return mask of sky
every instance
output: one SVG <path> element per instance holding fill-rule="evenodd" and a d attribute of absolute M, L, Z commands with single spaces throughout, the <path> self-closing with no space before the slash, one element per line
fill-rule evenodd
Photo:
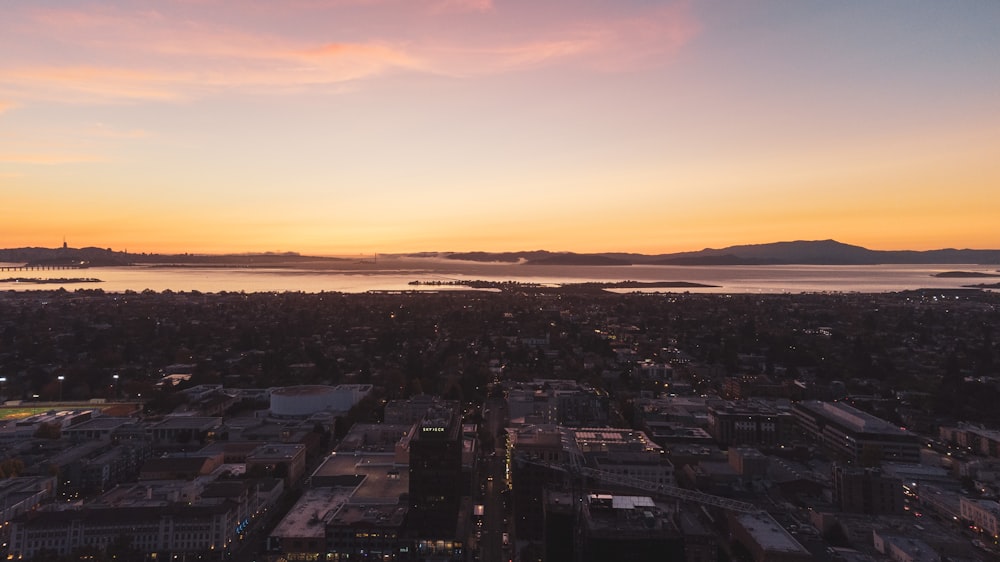
<path fill-rule="evenodd" d="M 133 252 L 198 253 L 281 251 L 334 255 L 431 251 L 551 251 L 663 253 L 750 243 L 831 238 L 876 249 L 1000 248 L 1000 3 L 995 0 L 700 1 L 604 0 L 6 0 L 0 24 L 0 247 L 98 246 Z"/>

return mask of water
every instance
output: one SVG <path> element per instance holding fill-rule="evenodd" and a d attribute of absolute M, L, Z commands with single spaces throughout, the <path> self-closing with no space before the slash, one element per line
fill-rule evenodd
<path fill-rule="evenodd" d="M 411 281 L 451 281 L 474 280 L 509 281 L 554 285 L 595 281 L 684 281 L 718 286 L 710 288 L 655 289 L 663 292 L 725 293 L 878 292 L 888 292 L 924 288 L 951 289 L 973 284 L 998 282 L 1000 278 L 935 278 L 933 274 L 945 271 L 973 271 L 983 273 L 997 273 L 996 266 L 966 265 L 788 266 L 533 266 L 510 264 L 488 264 L 426 258 L 381 258 L 377 264 L 346 263 L 320 269 L 225 268 L 139 266 L 133 267 L 107 267 L 73 270 L 0 272 L 0 279 L 11 277 L 54 279 L 89 277 L 101 279 L 101 283 L 18 283 L 0 280 L 0 290 L 102 289 L 106 292 L 142 291 L 259 292 L 335 292 L 358 293 L 370 291 L 451 290 L 463 287 L 409 285 Z"/>

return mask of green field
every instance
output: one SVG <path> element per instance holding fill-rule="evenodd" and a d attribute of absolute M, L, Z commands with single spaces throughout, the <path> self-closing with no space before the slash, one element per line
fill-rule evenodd
<path fill-rule="evenodd" d="M 50 407 L 37 407 L 33 408 L 29 407 L 12 407 L 8 408 L 0 408 L 0 420 L 14 420 L 26 418 L 39 413 L 44 413 L 53 409 Z"/>

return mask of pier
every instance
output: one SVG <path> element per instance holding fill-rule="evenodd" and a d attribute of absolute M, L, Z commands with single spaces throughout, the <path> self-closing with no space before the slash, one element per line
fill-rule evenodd
<path fill-rule="evenodd" d="M 83 264 L 69 265 L 36 265 L 27 264 L 19 266 L 0 266 L 0 271 L 5 272 L 32 271 L 59 270 L 70 270 L 85 269 L 89 266 Z"/>

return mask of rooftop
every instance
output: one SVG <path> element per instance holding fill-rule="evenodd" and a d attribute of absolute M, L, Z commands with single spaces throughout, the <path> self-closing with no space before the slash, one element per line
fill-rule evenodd
<path fill-rule="evenodd" d="M 735 516 L 739 523 L 766 552 L 796 553 L 806 555 L 810 555 L 808 551 L 772 517 L 765 513 L 755 513 L 751 514 L 742 514 Z"/>
<path fill-rule="evenodd" d="M 280 444 L 270 443 L 266 445 L 258 448 L 247 456 L 247 460 L 259 461 L 266 460 L 290 460 L 301 454 L 304 454 L 305 446 L 300 444 Z"/>
<path fill-rule="evenodd" d="M 272 537 L 287 538 L 312 538 L 321 539 L 325 537 L 326 523 L 332 520 L 334 515 L 349 499 L 351 495 L 351 489 L 338 487 L 319 487 L 306 490 L 296 504 L 278 524 L 271 533 Z"/>
<path fill-rule="evenodd" d="M 408 510 L 406 506 L 397 504 L 385 505 L 356 505 L 348 504 L 341 507 L 335 514 L 330 523 L 337 525 L 352 525 L 361 523 L 391 527 L 399 527 L 403 522 Z"/>
<path fill-rule="evenodd" d="M 313 483 L 325 481 L 344 481 L 343 479 L 331 480 L 341 476 L 357 476 L 362 477 L 350 503 L 396 503 L 401 495 L 408 492 L 409 484 L 409 473 L 407 467 L 393 465 L 393 456 L 383 454 L 335 454 L 329 456 L 316 470 L 312 476 Z"/>
<path fill-rule="evenodd" d="M 860 433 L 874 433 L 900 435 L 912 435 L 908 431 L 875 416 L 846 404 L 839 402 L 801 401 L 799 406 L 828 419 L 835 420 L 855 432 Z"/>

